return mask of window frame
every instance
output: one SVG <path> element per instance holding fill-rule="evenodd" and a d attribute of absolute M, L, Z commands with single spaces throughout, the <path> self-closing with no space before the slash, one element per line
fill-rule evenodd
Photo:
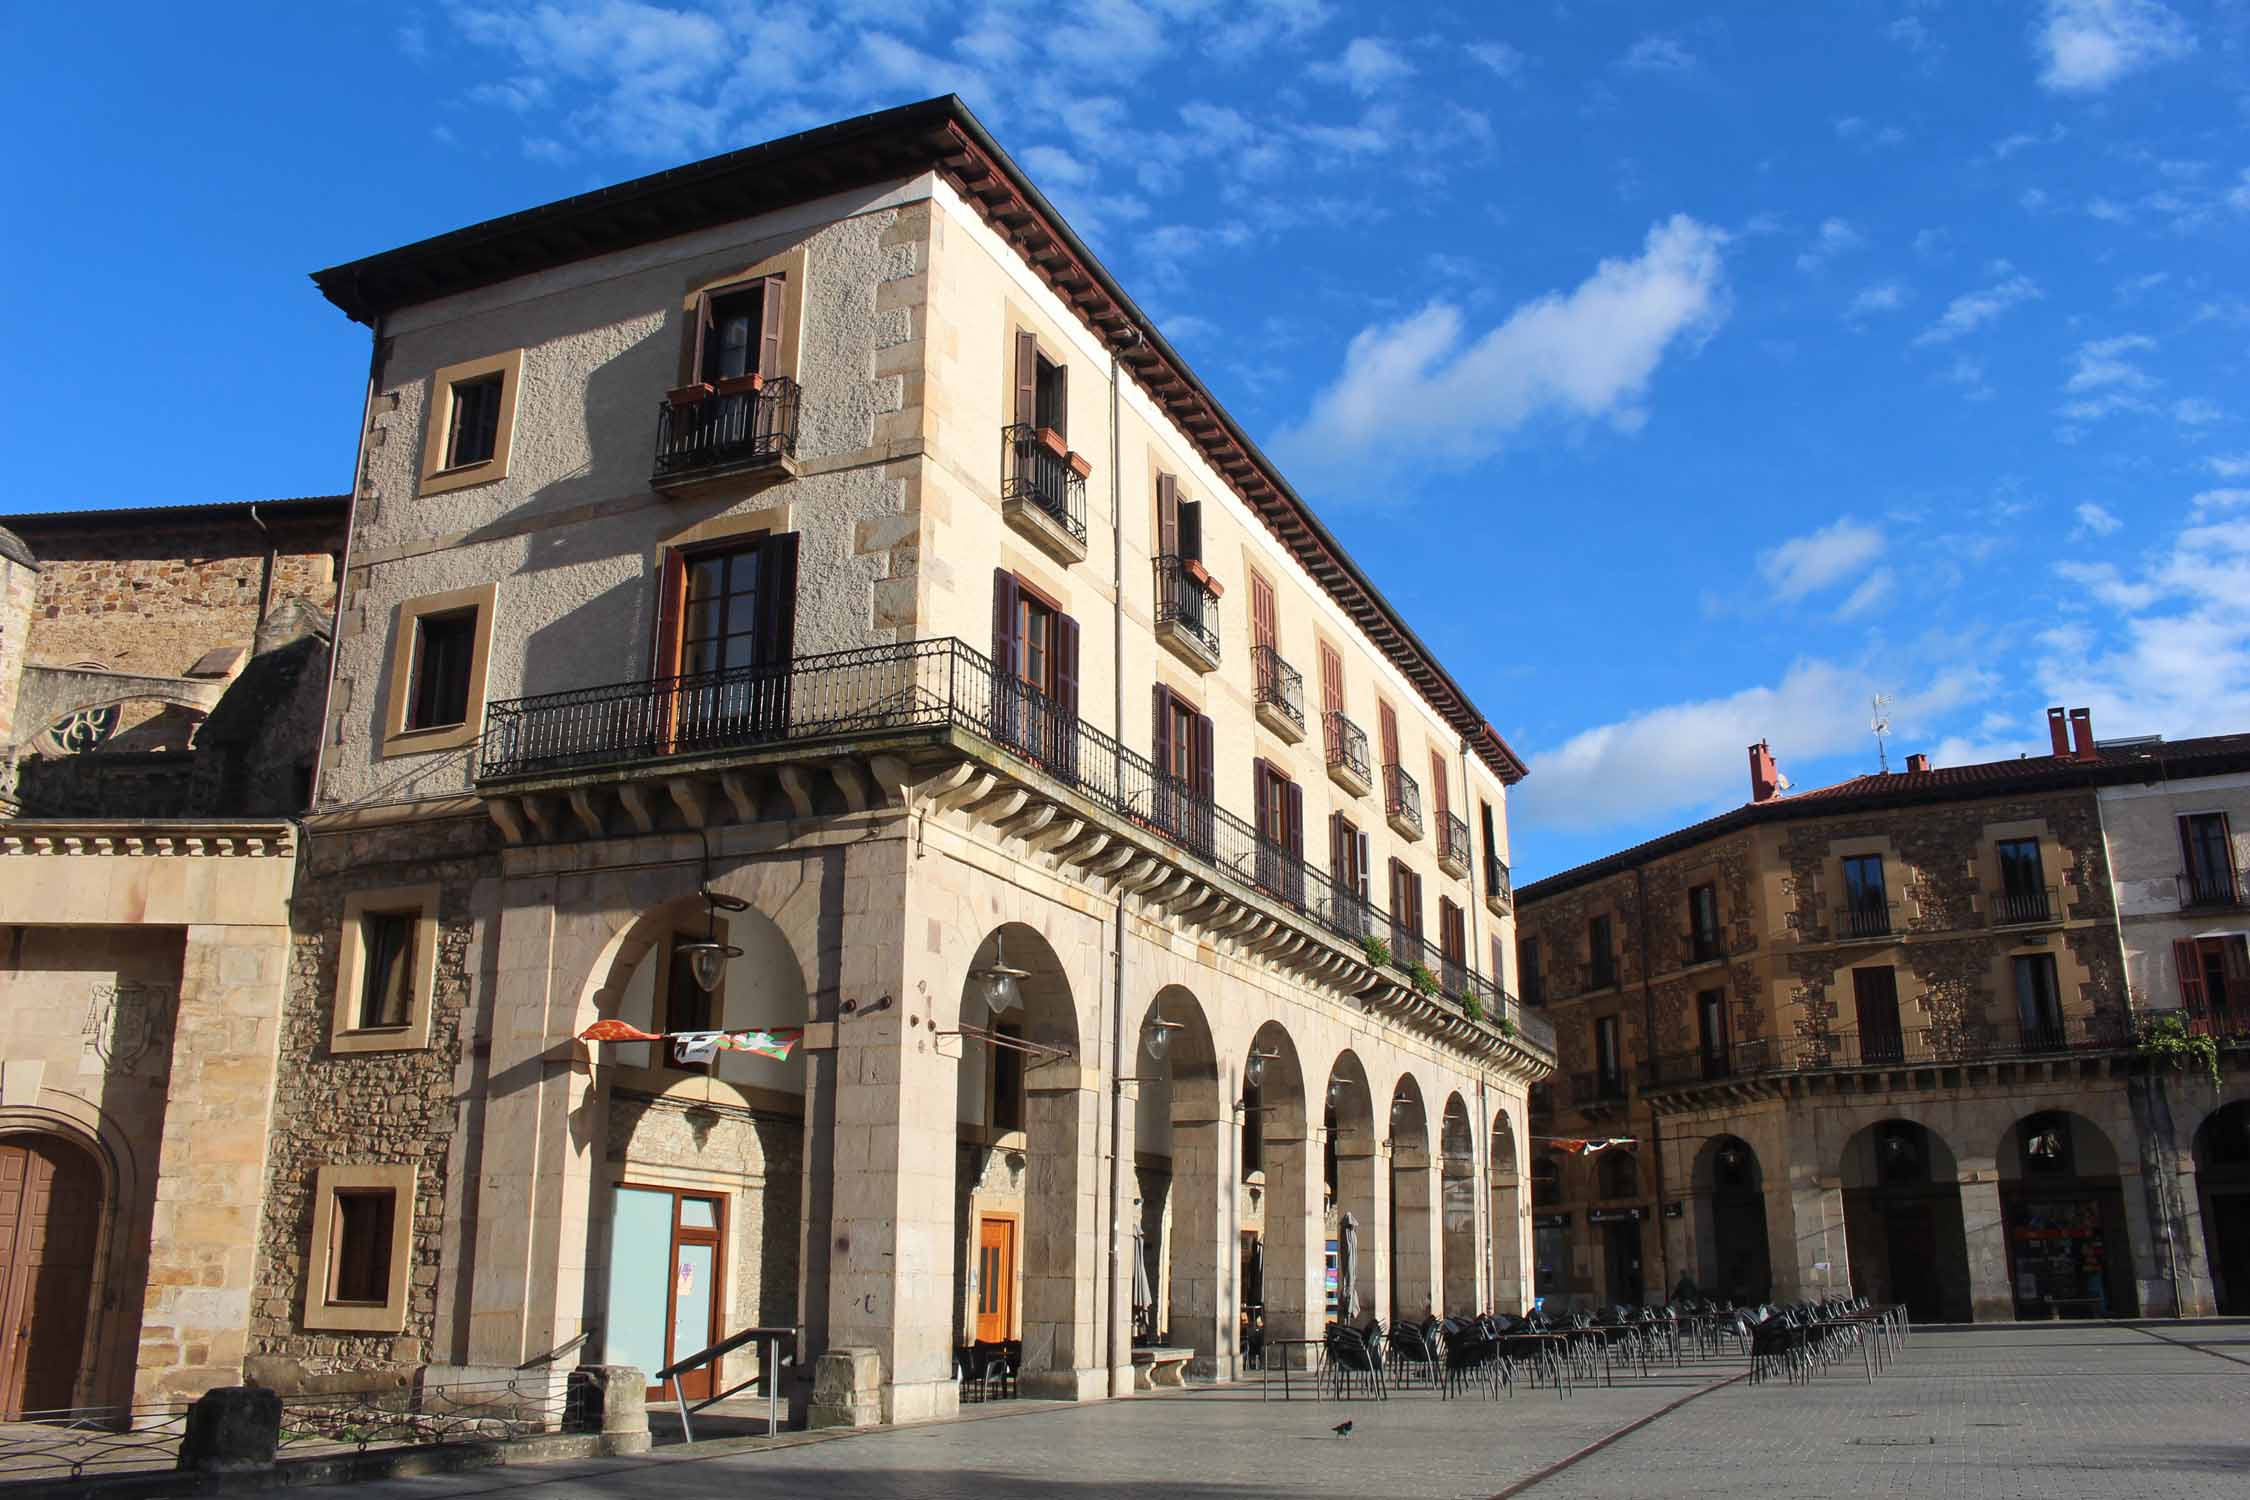
<path fill-rule="evenodd" d="M 425 1050 L 430 1044 L 432 1000 L 438 943 L 438 884 L 353 891 L 344 899 L 329 1044 L 331 1054 Z M 408 1018 L 403 1026 L 371 1027 L 360 1026 L 360 1002 L 366 961 L 364 919 L 371 914 L 416 913 L 415 941 Z"/>
<path fill-rule="evenodd" d="M 402 601 L 397 608 L 391 643 L 391 657 L 379 757 L 457 749 L 472 743 L 481 732 L 487 696 L 489 662 L 498 588 L 497 582 Z M 475 612 L 463 721 L 417 729 L 408 725 L 409 711 L 415 693 L 422 619 L 449 616 Z"/>
<path fill-rule="evenodd" d="M 417 1187 L 417 1166 L 412 1163 L 357 1165 L 324 1164 L 315 1168 L 313 1214 L 300 1321 L 305 1330 L 397 1334 L 404 1331 L 408 1306 Z M 333 1296 L 338 1268 L 339 1196 L 391 1193 L 391 1238 L 384 1299 L 379 1302 L 340 1302 Z"/>
<path fill-rule="evenodd" d="M 524 349 L 520 348 L 440 367 L 431 375 L 426 406 L 422 465 L 417 494 L 427 496 L 503 480 L 509 476 L 513 435 L 519 406 Z M 451 463 L 457 388 L 498 375 L 501 384 L 491 457 L 457 465 Z"/>

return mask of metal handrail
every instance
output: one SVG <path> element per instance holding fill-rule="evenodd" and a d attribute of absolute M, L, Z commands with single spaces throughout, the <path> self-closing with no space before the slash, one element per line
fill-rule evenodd
<path fill-rule="evenodd" d="M 2240 904 L 2244 883 L 2240 874 L 2228 867 L 2181 871 L 2177 881 L 2178 903 L 2182 910 L 2229 907 Z"/>
<path fill-rule="evenodd" d="M 1275 707 L 1301 731 L 1305 724 L 1301 674 L 1282 657 L 1273 646 L 1261 644 L 1253 649 L 1253 662 L 1256 687 L 1256 705 Z"/>
<path fill-rule="evenodd" d="M 1154 559 L 1157 604 L 1155 623 L 1160 628 L 1169 627 L 1195 638 L 1214 659 L 1221 654 L 1217 595 L 1203 582 L 1188 571 L 1189 560 L 1174 554 L 1163 554 Z"/>
<path fill-rule="evenodd" d="M 1887 905 L 1848 905 L 1834 909 L 1833 931 L 1840 938 L 1870 938 L 1890 935 L 1893 931 L 1891 908 Z"/>
<path fill-rule="evenodd" d="M 1397 816 L 1412 822 L 1418 830 L 1423 826 L 1419 785 L 1404 766 L 1394 762 L 1384 765 L 1385 816 Z"/>
<path fill-rule="evenodd" d="M 1995 890 L 1991 894 L 1991 926 L 2033 925 L 2056 920 L 2061 912 L 2057 889 L 2053 887 L 2036 887 L 2026 891 Z"/>
<path fill-rule="evenodd" d="M 1366 732 L 1341 711 L 1331 710 L 1325 715 L 1324 726 L 1327 765 L 1334 766 L 1340 765 L 1355 774 L 1362 784 L 1372 781 L 1368 742 Z"/>
<path fill-rule="evenodd" d="M 1836 1030 L 1781 1037 L 1747 1038 L 1719 1047 L 1670 1052 L 1644 1061 L 1639 1071 L 1645 1087 L 1668 1087 L 1835 1069 L 1972 1062 L 2069 1052 L 2114 1050 L 2130 1043 L 2123 1017 L 2105 1012 L 2039 1022 L 1966 1020 L 1948 1025 L 1869 1032 Z"/>
<path fill-rule="evenodd" d="M 753 1325 L 655 1372 L 651 1378 L 654 1385 L 670 1382 L 682 1425 L 684 1442 L 693 1442 L 689 1408 L 679 1378 L 693 1372 L 756 1340 L 761 1343 L 759 1375 L 698 1402 L 691 1410 L 700 1411 L 763 1380 L 768 1398 L 768 1437 L 778 1433 L 778 1386 L 783 1363 L 779 1346 L 784 1338 L 794 1344 L 798 1331 L 793 1327 L 763 1327 Z"/>
<path fill-rule="evenodd" d="M 1458 815 L 1448 812 L 1439 818 L 1439 859 L 1457 864 L 1465 870 L 1468 866 L 1471 855 L 1467 822 Z"/>
<path fill-rule="evenodd" d="M 1051 518 L 1082 546 L 1087 541 L 1085 482 L 1065 456 L 1057 454 L 1040 437 L 1034 425 L 1018 423 L 1003 430 L 1003 499 L 1028 502 Z"/>
<path fill-rule="evenodd" d="M 589 1326 L 570 1339 L 543 1354 L 526 1361 L 515 1367 L 518 1371 L 527 1371 L 552 1364 L 585 1344 L 599 1329 Z"/>
<path fill-rule="evenodd" d="M 770 463 L 794 456 L 801 388 L 787 377 L 770 377 L 759 389 L 707 395 L 692 402 L 661 401 L 653 473 L 658 482 L 680 478 L 703 470 Z"/>

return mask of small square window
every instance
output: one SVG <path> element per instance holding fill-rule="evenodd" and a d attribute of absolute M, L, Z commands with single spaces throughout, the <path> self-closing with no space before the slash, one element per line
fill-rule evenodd
<path fill-rule="evenodd" d="M 330 1285 L 327 1301 L 332 1305 L 380 1306 L 388 1300 L 397 1194 L 389 1189 L 354 1189 L 337 1191 L 331 1216 Z"/>
<path fill-rule="evenodd" d="M 413 1010 L 416 937 L 422 914 L 419 910 L 368 912 L 360 917 L 361 969 L 357 1029 L 369 1030 L 407 1027 Z"/>
<path fill-rule="evenodd" d="M 484 711 L 488 657 L 496 613 L 496 583 L 402 601 L 397 606 L 383 724 L 383 754 L 392 755 L 458 749 L 471 743 L 481 727 Z"/>
<path fill-rule="evenodd" d="M 416 1050 L 429 1046 L 436 959 L 439 888 L 433 885 L 360 891 L 345 896 L 337 945 L 337 963 L 329 1045 L 333 1054 Z"/>
<path fill-rule="evenodd" d="M 450 386 L 451 415 L 444 468 L 451 470 L 488 462 L 495 456 L 505 378 L 498 372 L 469 380 L 457 381 Z"/>
<path fill-rule="evenodd" d="M 412 730 L 448 727 L 463 724 L 467 718 L 478 621 L 474 610 L 417 618 L 412 691 L 405 728 Z"/>
<path fill-rule="evenodd" d="M 523 353 L 520 349 L 442 367 L 431 374 L 425 417 L 419 493 L 427 495 L 498 482 L 508 478 L 513 429 L 521 382 Z"/>

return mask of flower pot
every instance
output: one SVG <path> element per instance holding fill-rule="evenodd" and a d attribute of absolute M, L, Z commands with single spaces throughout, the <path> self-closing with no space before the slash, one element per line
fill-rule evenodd
<path fill-rule="evenodd" d="M 713 395 L 713 387 L 708 383 L 696 382 L 675 388 L 667 392 L 667 401 L 674 406 L 684 406 L 696 404 Z"/>
<path fill-rule="evenodd" d="M 1069 455 L 1068 445 L 1061 433 L 1051 428 L 1040 428 L 1037 433 L 1040 440 L 1054 456 L 1066 459 Z"/>
<path fill-rule="evenodd" d="M 764 377 L 756 372 L 745 375 L 721 379 L 716 384 L 715 388 L 718 395 L 729 396 L 745 393 L 755 393 L 761 391 L 764 383 Z"/>
<path fill-rule="evenodd" d="M 1091 461 L 1073 450 L 1066 455 L 1066 462 L 1079 479 L 1084 480 L 1090 476 Z"/>

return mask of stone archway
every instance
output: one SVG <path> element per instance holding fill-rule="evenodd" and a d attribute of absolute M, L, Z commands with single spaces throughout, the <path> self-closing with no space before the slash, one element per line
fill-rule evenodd
<path fill-rule="evenodd" d="M 1464 1098 L 1457 1092 L 1448 1095 L 1442 1117 L 1440 1140 L 1440 1225 L 1441 1271 L 1437 1281 L 1442 1315 L 1468 1318 L 1482 1311 L 1478 1272 L 1475 1134 Z"/>
<path fill-rule="evenodd" d="M 1391 1315 L 1394 1321 L 1420 1322 L 1435 1312 L 1440 1298 L 1439 1187 L 1427 1113 L 1419 1085 L 1411 1073 L 1401 1075 L 1393 1087 L 1389 1103 L 1392 1210 L 1389 1237 L 1392 1278 Z"/>
<path fill-rule="evenodd" d="M 1491 1213 L 1493 1255 L 1492 1276 L 1494 1309 L 1503 1312 L 1522 1312 L 1530 1302 L 1525 1278 L 1523 1230 L 1526 1210 L 1517 1136 L 1506 1109 L 1494 1111 L 1489 1145 Z"/>
<path fill-rule="evenodd" d="M 2116 1149 L 2096 1123 L 2074 1112 L 2047 1109 L 2020 1117 L 2003 1135 L 1996 1154 L 2010 1289 L 2017 1318 L 2065 1316 L 2135 1316 L 2139 1309 Z"/>
<path fill-rule="evenodd" d="M 1141 1271 L 1154 1305 L 1145 1317 L 1136 1307 L 1137 1336 L 1196 1350 L 1190 1371 L 1199 1378 L 1228 1379 L 1234 1374 L 1240 1329 L 1239 1261 L 1233 1198 L 1236 1180 L 1232 1112 L 1225 1103 L 1213 1035 L 1201 1004 L 1189 990 L 1175 984 L 1157 992 L 1136 1031 L 1130 1071 L 1139 1078 L 1133 1137 Z"/>
<path fill-rule="evenodd" d="M 1363 1062 L 1352 1049 L 1340 1051 L 1329 1071 L 1324 1104 L 1328 1192 L 1337 1209 L 1340 1233 L 1343 1215 L 1350 1214 L 1356 1231 L 1358 1261 L 1354 1268 L 1352 1305 L 1339 1305 L 1338 1320 L 1361 1325 L 1388 1307 L 1390 1270 L 1387 1241 L 1390 1183 L 1375 1125 L 1371 1091 Z"/>
<path fill-rule="evenodd" d="M 1762 1302 L 1771 1296 L 1772 1275 L 1762 1166 L 1753 1148 L 1738 1136 L 1723 1134 L 1706 1139 L 1691 1168 L 1689 1188 L 1699 1289 L 1703 1296 L 1745 1306 Z"/>
<path fill-rule="evenodd" d="M 1919 1122 L 1894 1117 L 1864 1126 L 1847 1143 L 1842 1154 L 1841 1177 L 1852 1288 L 1880 1303 L 1905 1303 L 1914 1322 L 1969 1322 L 1973 1316 L 1970 1270 L 1957 1159 L 1942 1137 Z M 1823 1295 L 1834 1287 L 1802 1287 L 1804 1295 Z"/>
<path fill-rule="evenodd" d="M 2199 1126 L 2192 1142 L 2205 1256 L 2214 1284 L 2217 1311 L 2224 1315 L 2250 1314 L 2250 1100 L 2240 1100 L 2214 1111 Z"/>

